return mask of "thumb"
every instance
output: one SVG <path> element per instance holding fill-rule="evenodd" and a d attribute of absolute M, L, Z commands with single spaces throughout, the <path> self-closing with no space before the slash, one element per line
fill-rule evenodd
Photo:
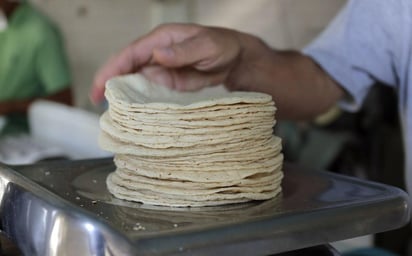
<path fill-rule="evenodd" d="M 166 67 L 178 67 L 186 65 L 181 61 L 183 60 L 178 60 L 176 56 L 176 53 L 173 47 L 169 46 L 168 47 L 158 48 L 153 49 L 153 61 L 155 64 L 159 64 Z M 181 56 L 179 56 L 179 59 L 181 59 Z"/>
<path fill-rule="evenodd" d="M 202 71 L 201 64 L 207 61 L 215 57 L 213 53 L 216 52 L 212 50 L 217 47 L 215 47 L 199 36 L 195 36 L 187 39 L 181 42 L 173 44 L 171 46 L 159 48 L 155 48 L 153 51 L 153 60 L 158 64 L 168 68 L 178 68 L 192 65 L 197 67 L 196 68 Z"/>

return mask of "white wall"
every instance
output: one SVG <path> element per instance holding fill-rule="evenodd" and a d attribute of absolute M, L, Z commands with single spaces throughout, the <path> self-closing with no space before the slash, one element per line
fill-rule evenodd
<path fill-rule="evenodd" d="M 173 21 L 183 22 L 188 21 L 209 25 L 230 27 L 260 36 L 269 44 L 277 48 L 301 48 L 319 33 L 343 4 L 346 0 L 116 0 L 30 0 L 55 21 L 60 28 L 66 41 L 66 46 L 73 75 L 76 105 L 88 109 L 93 109 L 88 99 L 88 93 L 95 71 L 106 61 L 108 57 L 139 36 L 146 33 L 158 23 Z"/>
<path fill-rule="evenodd" d="M 271 46 L 282 49 L 287 48 L 292 48 L 299 49 L 312 40 L 326 25 L 331 20 L 346 1 L 347 0 L 240 0 L 211 0 L 205 1 L 197 0 L 193 7 L 193 11 L 192 15 L 196 23 L 206 24 L 216 26 L 224 26 L 251 33 L 262 38 Z"/>
<path fill-rule="evenodd" d="M 138 36 L 143 34 L 151 28 L 151 15 L 150 11 L 151 0 L 122 0 L 118 1 L 108 0 L 33 0 L 34 3 L 54 20 L 60 28 L 63 34 L 74 79 L 74 84 L 76 104 L 81 107 L 88 108 L 91 106 L 88 99 L 88 92 L 90 88 L 94 74 L 98 67 L 104 63 L 110 55 L 117 51 Z"/>

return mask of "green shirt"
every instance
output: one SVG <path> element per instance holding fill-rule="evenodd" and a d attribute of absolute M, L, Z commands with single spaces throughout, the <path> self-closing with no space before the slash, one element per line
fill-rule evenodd
<path fill-rule="evenodd" d="M 24 3 L 16 9 L 10 19 L 8 28 L 0 33 L 0 101 L 18 100 L 27 99 L 49 95 L 65 89 L 70 83 L 70 76 L 66 58 L 60 36 L 54 26 L 43 16 L 28 4 Z"/>

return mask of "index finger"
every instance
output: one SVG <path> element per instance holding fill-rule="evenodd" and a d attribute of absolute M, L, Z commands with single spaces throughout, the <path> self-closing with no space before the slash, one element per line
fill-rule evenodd
<path fill-rule="evenodd" d="M 106 81 L 115 76 L 126 74 L 138 71 L 139 68 L 150 61 L 152 53 L 154 47 L 160 45 L 156 40 L 156 38 L 150 37 L 145 37 L 138 40 L 124 49 L 118 54 L 110 58 L 103 67 L 100 68 L 96 74 L 94 80 L 91 95 L 92 101 L 97 102 L 103 98 L 104 88 Z"/>
<path fill-rule="evenodd" d="M 159 48 L 167 47 L 192 35 L 195 30 L 191 29 L 197 26 L 174 24 L 160 26 L 148 34 L 135 41 L 109 60 L 97 73 L 94 80 L 91 94 L 91 98 L 94 103 L 101 101 L 103 99 L 104 87 L 107 80 L 115 76 L 136 72 L 144 66 L 148 64 L 152 59 L 154 49 Z"/>

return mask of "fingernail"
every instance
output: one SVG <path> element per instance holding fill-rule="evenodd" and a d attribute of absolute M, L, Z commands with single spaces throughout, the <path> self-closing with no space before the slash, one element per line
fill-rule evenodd
<path fill-rule="evenodd" d="M 174 55 L 174 52 L 172 48 L 168 47 L 163 47 L 165 48 L 159 48 L 158 51 L 162 54 L 166 55 L 170 57 Z"/>

